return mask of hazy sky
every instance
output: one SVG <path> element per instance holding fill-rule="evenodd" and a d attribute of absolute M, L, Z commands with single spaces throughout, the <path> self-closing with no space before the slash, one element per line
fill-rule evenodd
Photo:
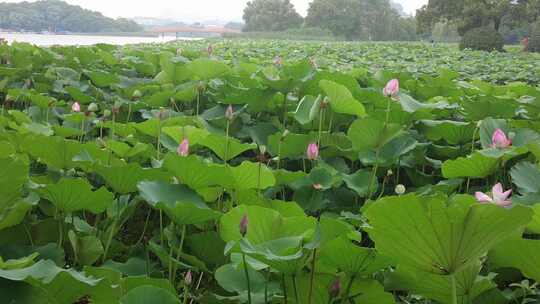
<path fill-rule="evenodd" d="M 243 9 L 248 0 L 67 0 L 68 3 L 79 5 L 85 8 L 101 12 L 105 15 L 111 17 L 133 17 L 137 16 L 150 17 L 163 17 L 175 19 L 220 19 L 222 20 L 241 19 Z M 403 5 L 406 12 L 410 13 L 414 13 L 416 9 L 427 3 L 428 0 L 395 0 Z M 309 4 L 313 0 L 291 0 L 301 15 L 305 15 Z M 0 2 L 23 2 L 20 0 L 0 0 Z"/>

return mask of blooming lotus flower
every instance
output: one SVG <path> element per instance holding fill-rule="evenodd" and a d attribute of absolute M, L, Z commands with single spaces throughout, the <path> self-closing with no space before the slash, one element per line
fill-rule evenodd
<path fill-rule="evenodd" d="M 274 59 L 274 64 L 280 66 L 283 64 L 283 60 L 282 57 L 278 56 L 277 55 Z"/>
<path fill-rule="evenodd" d="M 383 90 L 383 94 L 386 96 L 390 97 L 394 97 L 398 95 L 399 91 L 399 83 L 398 79 L 393 79 L 389 81 Z"/>
<path fill-rule="evenodd" d="M 229 105 L 226 110 L 225 112 L 225 116 L 228 120 L 232 121 L 234 117 L 234 111 L 232 107 L 232 105 Z"/>
<path fill-rule="evenodd" d="M 73 103 L 71 108 L 73 112 L 80 112 L 81 110 L 80 104 L 77 102 L 75 102 Z"/>
<path fill-rule="evenodd" d="M 192 281 L 192 274 L 191 270 L 187 270 L 189 271 L 185 274 L 184 279 L 184 281 L 187 286 L 191 285 Z"/>
<path fill-rule="evenodd" d="M 492 189 L 491 196 L 485 193 L 481 192 L 475 192 L 475 196 L 478 202 L 483 203 L 492 203 L 502 207 L 508 207 L 511 205 L 511 201 L 509 197 L 513 190 L 504 191 L 501 183 L 497 183 Z"/>
<path fill-rule="evenodd" d="M 248 229 L 248 225 L 249 223 L 247 215 L 244 215 L 241 220 L 239 225 L 239 229 L 240 233 L 244 238 L 247 233 Z"/>
<path fill-rule="evenodd" d="M 312 143 L 308 145 L 308 146 L 306 154 L 307 154 L 307 158 L 310 160 L 316 160 L 318 157 L 319 153 L 319 149 L 317 145 L 318 144 Z"/>
<path fill-rule="evenodd" d="M 492 147 L 495 148 L 506 148 L 512 145 L 512 142 L 507 136 L 501 129 L 496 129 L 493 134 L 492 137 Z"/>
<path fill-rule="evenodd" d="M 183 139 L 179 146 L 178 145 L 177 151 L 178 155 L 185 157 L 189 155 L 189 141 L 186 137 L 186 139 Z"/>

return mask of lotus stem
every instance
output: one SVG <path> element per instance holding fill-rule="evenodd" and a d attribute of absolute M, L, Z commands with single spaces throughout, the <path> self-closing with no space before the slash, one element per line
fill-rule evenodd
<path fill-rule="evenodd" d="M 187 226 L 185 225 L 183 225 L 182 230 L 179 247 L 178 246 L 176 260 L 180 261 L 180 256 L 183 251 L 183 246 L 185 238 Z M 178 266 L 175 264 L 173 268 L 172 281 L 173 285 L 176 278 L 176 273 Z"/>
<path fill-rule="evenodd" d="M 169 263 L 168 268 L 169 276 L 169 280 L 172 286 L 174 286 L 172 275 L 173 271 L 173 252 L 174 248 L 173 244 L 173 240 L 169 240 Z M 176 234 L 175 233 L 175 228 L 174 221 L 171 225 L 172 235 Z"/>
<path fill-rule="evenodd" d="M 225 164 L 227 167 L 228 163 L 229 145 L 229 134 L 230 122 L 231 121 L 227 120 L 226 127 L 226 140 L 225 153 L 224 158 Z"/>
<path fill-rule="evenodd" d="M 474 130 L 471 145 L 471 154 L 474 153 L 475 147 L 475 140 L 478 129 L 479 129 L 478 124 L 477 125 Z M 466 189 L 466 193 L 470 192 L 469 191 L 470 183 L 470 177 L 468 177 L 467 180 Z"/>
<path fill-rule="evenodd" d="M 111 230 L 107 240 L 106 246 L 104 252 L 102 259 L 102 263 L 104 263 L 106 260 L 107 256 L 112 240 L 117 223 L 117 217 L 115 216 Z"/>
<path fill-rule="evenodd" d="M 161 118 L 159 118 L 158 128 L 157 141 L 156 159 L 159 160 L 160 160 L 160 156 L 161 138 Z"/>
<path fill-rule="evenodd" d="M 356 275 L 352 275 L 350 278 L 345 291 L 344 297 L 341 299 L 341 303 L 343 304 L 349 296 L 351 288 L 352 288 L 353 283 L 356 278 Z"/>
<path fill-rule="evenodd" d="M 312 299 L 314 282 L 315 271 L 316 263 L 317 249 L 315 248 L 313 252 L 312 263 L 310 278 L 310 282 L 308 300 L 308 304 L 310 304 L 312 303 Z"/>
<path fill-rule="evenodd" d="M 244 266 L 244 270 L 246 278 L 247 283 L 248 295 L 248 304 L 250 304 L 252 303 L 251 296 L 251 287 L 250 280 L 249 276 L 248 265 L 246 261 L 246 257 L 245 253 L 242 253 L 243 262 Z"/>
<path fill-rule="evenodd" d="M 318 138 L 318 143 L 317 141 L 318 147 L 321 147 L 322 128 L 322 124 L 324 119 L 324 108 L 321 108 L 320 110 L 319 121 Z"/>
<path fill-rule="evenodd" d="M 286 284 L 285 274 L 282 274 L 282 284 L 284 299 L 284 304 L 287 304 L 288 302 L 288 298 Z"/>
<path fill-rule="evenodd" d="M 451 302 L 452 304 L 456 304 L 458 303 L 457 294 L 457 289 L 455 277 L 455 274 L 451 274 L 453 275 L 450 275 L 451 283 L 451 293 L 452 291 L 451 298 Z"/>
<path fill-rule="evenodd" d="M 200 100 L 200 94 L 199 89 L 197 93 L 196 108 L 196 115 L 198 118 L 199 114 Z"/>
<path fill-rule="evenodd" d="M 382 147 L 378 146 L 376 152 L 375 160 L 375 164 L 372 170 L 372 171 L 369 182 L 368 189 L 368 199 L 370 199 L 373 193 L 373 185 L 379 165 L 379 157 L 381 148 Z M 391 103 L 391 98 L 387 98 L 387 105 L 385 123 L 383 128 L 383 132 L 385 132 L 387 128 L 389 120 L 390 107 Z"/>
<path fill-rule="evenodd" d="M 163 213 L 161 209 L 159 211 L 160 228 L 160 240 L 162 245 L 164 244 L 164 240 L 163 225 Z"/>
<path fill-rule="evenodd" d="M 296 275 L 292 275 L 292 280 L 293 286 L 295 297 L 295 301 L 296 303 L 300 303 L 299 300 L 297 284 L 296 279 Z"/>

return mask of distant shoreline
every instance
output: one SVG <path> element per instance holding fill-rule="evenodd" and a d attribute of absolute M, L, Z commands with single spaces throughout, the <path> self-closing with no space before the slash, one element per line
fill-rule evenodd
<path fill-rule="evenodd" d="M 5 30 L 1 31 L 0 29 L 0 35 L 5 34 L 30 35 L 54 35 L 63 36 L 67 35 L 88 36 L 102 36 L 125 37 L 147 37 L 156 38 L 161 35 L 151 32 L 91 32 L 93 33 L 85 32 L 64 32 L 60 33 L 46 32 L 26 32 Z"/>

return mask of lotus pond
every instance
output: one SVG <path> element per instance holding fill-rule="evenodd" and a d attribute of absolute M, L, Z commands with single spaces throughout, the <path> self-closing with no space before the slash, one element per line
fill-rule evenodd
<path fill-rule="evenodd" d="M 536 303 L 540 298 L 536 282 L 540 280 L 540 62 L 538 54 L 463 52 L 446 45 L 333 43 L 220 40 L 157 45 L 69 47 L 40 48 L 26 44 L 0 45 L 0 303 L 18 304 L 250 303 L 345 304 L 439 303 L 446 304 Z"/>

